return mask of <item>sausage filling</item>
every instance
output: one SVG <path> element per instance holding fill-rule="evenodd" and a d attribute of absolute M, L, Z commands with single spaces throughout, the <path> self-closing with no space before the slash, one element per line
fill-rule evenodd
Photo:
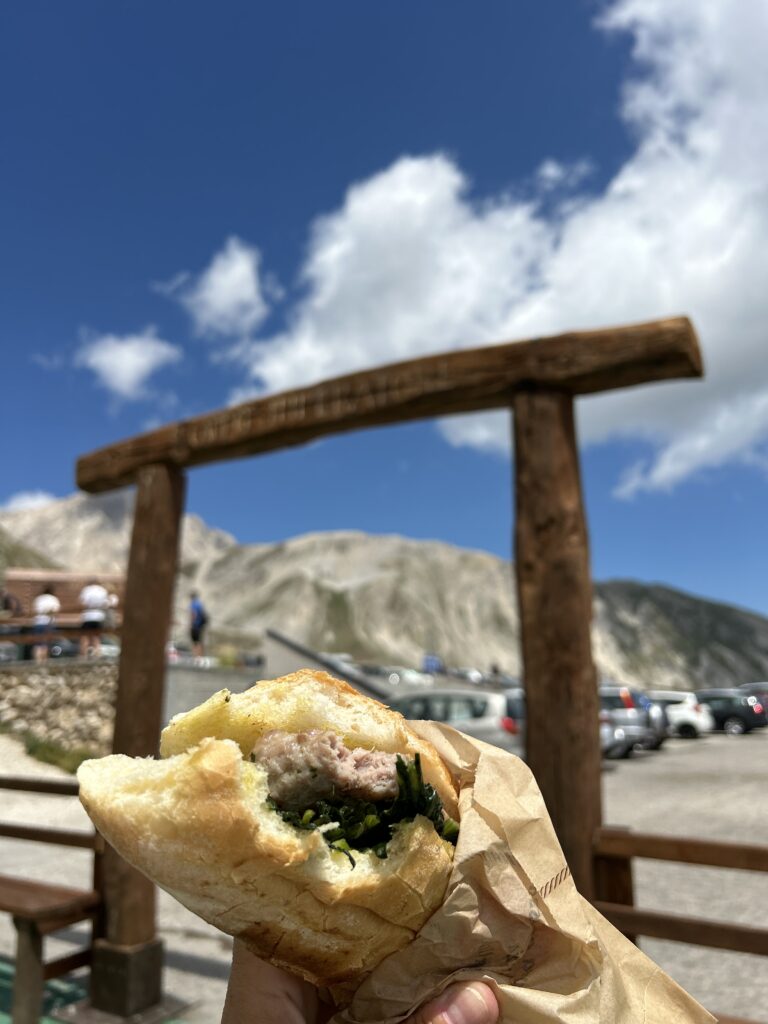
<path fill-rule="evenodd" d="M 313 730 L 296 734 L 274 731 L 261 736 L 251 754 L 251 760 L 267 769 L 270 805 L 289 823 L 303 830 L 320 830 L 331 849 L 345 854 L 354 867 L 353 850 L 373 850 L 379 858 L 386 858 L 388 843 L 398 825 L 422 814 L 431 821 L 439 835 L 455 844 L 458 834 L 458 824 L 444 814 L 440 798 L 432 786 L 424 783 L 418 754 L 408 763 L 399 755 L 359 748 L 350 749 L 331 731 Z"/>

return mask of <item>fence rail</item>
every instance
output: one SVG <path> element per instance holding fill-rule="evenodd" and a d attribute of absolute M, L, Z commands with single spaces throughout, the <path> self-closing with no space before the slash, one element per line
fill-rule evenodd
<path fill-rule="evenodd" d="M 666 911 L 648 910 L 635 907 L 632 858 L 655 859 L 695 865 L 764 872 L 768 871 L 768 847 L 746 844 L 636 833 L 627 829 L 603 828 L 597 832 L 594 841 L 595 906 L 615 926 L 634 942 L 639 935 L 679 942 L 768 956 L 768 929 L 686 916 Z"/>

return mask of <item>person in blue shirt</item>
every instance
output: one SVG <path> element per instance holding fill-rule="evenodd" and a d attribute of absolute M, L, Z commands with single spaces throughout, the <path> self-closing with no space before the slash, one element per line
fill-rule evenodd
<path fill-rule="evenodd" d="M 190 595 L 189 615 L 190 637 L 192 644 L 193 655 L 197 658 L 204 658 L 204 634 L 208 621 L 208 617 L 204 606 L 197 591 L 193 591 Z"/>

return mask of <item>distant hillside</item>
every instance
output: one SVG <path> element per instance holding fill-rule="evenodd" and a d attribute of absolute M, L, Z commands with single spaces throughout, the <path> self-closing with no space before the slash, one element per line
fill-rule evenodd
<path fill-rule="evenodd" d="M 634 581 L 613 581 L 596 584 L 595 614 L 593 640 L 596 660 L 617 679 L 628 682 L 650 680 L 655 687 L 721 686 L 768 679 L 768 619 L 743 609 L 707 600 L 663 586 L 642 584 Z"/>
<path fill-rule="evenodd" d="M 435 542 L 349 532 L 307 534 L 279 544 L 238 545 L 230 535 L 211 528 L 194 516 L 185 516 L 175 615 L 177 636 L 184 637 L 189 589 L 199 588 L 210 612 L 212 629 L 219 638 L 257 646 L 269 626 L 321 650 L 347 652 L 358 658 L 393 664 L 419 665 L 424 651 L 439 653 L 449 665 L 489 668 L 493 663 L 512 673 L 519 673 L 519 627 L 511 564 L 492 555 Z M 735 684 L 768 678 L 768 618 L 661 586 L 628 581 L 596 583 L 592 646 L 602 676 L 650 688 Z M 0 514 L 0 526 L 32 557 L 48 559 L 82 571 L 122 570 L 126 565 L 133 498 L 129 491 L 103 497 L 72 496 L 40 509 Z"/>
<path fill-rule="evenodd" d="M 56 562 L 18 540 L 0 527 L 0 579 L 8 566 L 15 566 L 27 568 L 47 568 L 52 569 L 59 568 Z"/>

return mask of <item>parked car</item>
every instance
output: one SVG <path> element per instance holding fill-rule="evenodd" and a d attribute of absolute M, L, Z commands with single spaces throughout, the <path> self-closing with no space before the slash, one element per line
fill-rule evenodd
<path fill-rule="evenodd" d="M 762 681 L 748 684 L 743 684 L 737 688 L 746 695 L 757 697 L 758 701 L 763 707 L 768 709 L 768 682 Z"/>
<path fill-rule="evenodd" d="M 75 640 L 65 637 L 60 637 L 52 642 L 49 647 L 49 658 L 75 658 L 79 656 L 79 643 Z"/>
<path fill-rule="evenodd" d="M 669 722 L 670 734 L 685 738 L 695 738 L 711 732 L 715 727 L 715 722 L 711 709 L 708 705 L 699 702 L 695 693 L 691 691 L 652 691 L 647 695 L 654 701 L 665 709 Z"/>
<path fill-rule="evenodd" d="M 5 642 L 0 639 L 0 662 L 10 662 L 18 660 L 20 656 L 18 648 L 16 644 L 9 642 Z"/>
<path fill-rule="evenodd" d="M 610 713 L 614 725 L 623 730 L 627 741 L 624 756 L 629 756 L 634 748 L 639 747 L 650 750 L 660 748 L 667 736 L 667 720 L 663 709 L 652 701 L 641 691 L 627 687 L 604 684 L 599 687 L 600 708 Z"/>
<path fill-rule="evenodd" d="M 523 757 L 525 744 L 526 708 L 524 690 L 519 686 L 497 691 L 483 691 L 456 688 L 398 694 L 390 706 L 410 719 L 444 722 L 469 735 Z M 609 717 L 600 715 L 600 739 L 603 756 L 621 756 L 629 741 L 622 730 L 617 729 Z"/>
<path fill-rule="evenodd" d="M 524 705 L 522 691 L 500 692 L 486 692 L 466 689 L 454 688 L 399 694 L 391 702 L 391 707 L 408 719 L 444 722 L 471 736 L 500 747 L 521 756 L 523 751 Z"/>
<path fill-rule="evenodd" d="M 755 695 L 748 695 L 736 688 L 730 689 L 713 689 L 696 691 L 699 702 L 709 705 L 715 721 L 715 728 L 729 735 L 740 735 L 768 725 L 768 718 L 764 707 Z"/>
<path fill-rule="evenodd" d="M 434 682 L 434 676 L 410 668 L 399 666 L 382 667 L 382 673 L 390 685 L 401 687 L 430 687 Z"/>

